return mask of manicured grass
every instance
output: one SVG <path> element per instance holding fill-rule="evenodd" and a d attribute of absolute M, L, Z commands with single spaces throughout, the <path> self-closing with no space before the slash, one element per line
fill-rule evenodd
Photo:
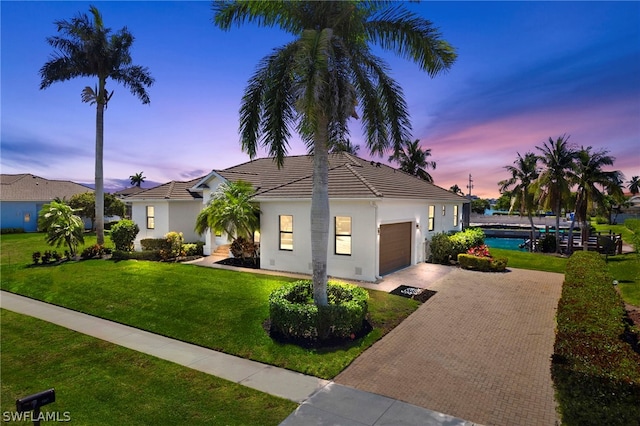
<path fill-rule="evenodd" d="M 242 425 L 277 425 L 297 407 L 296 403 L 260 392 L 225 380 L 69 330 L 34 318 L 3 310 L 0 315 L 2 330 L 1 372 L 2 378 L 0 411 L 14 413 L 16 399 L 53 387 L 56 392 L 56 401 L 42 408 L 43 412 L 58 412 L 61 419 L 66 411 L 73 424 L 112 425 L 154 424 L 165 425 L 201 424 Z"/>
<path fill-rule="evenodd" d="M 522 252 L 513 250 L 492 248 L 491 247 L 490 252 L 494 257 L 504 257 L 508 258 L 508 263 L 507 268 L 516 268 L 560 273 L 564 274 L 566 266 L 567 258 L 560 257 L 550 254 Z"/>
<path fill-rule="evenodd" d="M 371 297 L 369 307 L 373 331 L 363 338 L 337 349 L 309 350 L 293 345 L 274 342 L 264 330 L 263 324 L 268 318 L 268 297 L 271 291 L 290 279 L 187 265 L 129 260 L 117 262 L 101 260 L 70 262 L 55 266 L 29 267 L 31 248 L 14 235 L 3 235 L 1 240 L 3 261 L 1 283 L 2 289 L 143 329 L 213 349 L 324 378 L 332 378 L 347 366 L 362 352 L 417 308 L 419 302 L 385 293 L 370 291 Z M 11 263 L 5 266 L 5 255 L 11 256 Z M 29 247 L 27 255 L 19 253 Z"/>

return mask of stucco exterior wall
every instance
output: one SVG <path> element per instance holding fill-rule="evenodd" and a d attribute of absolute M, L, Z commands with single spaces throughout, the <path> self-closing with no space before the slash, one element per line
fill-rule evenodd
<path fill-rule="evenodd" d="M 134 246 L 135 250 L 141 250 L 140 240 L 150 238 L 162 238 L 169 230 L 169 201 L 150 201 L 140 201 L 132 202 L 132 220 L 139 226 L 140 230 L 134 242 Z M 154 212 L 155 226 L 152 230 L 147 228 L 146 206 L 154 206 Z"/>
<path fill-rule="evenodd" d="M 204 237 L 195 232 L 194 228 L 197 215 L 202 210 L 203 206 L 199 201 L 175 201 L 169 203 L 169 215 L 168 232 L 172 231 L 181 232 L 183 233 L 184 242 L 204 241 Z"/>
<path fill-rule="evenodd" d="M 375 225 L 375 209 L 369 201 L 334 201 L 330 201 L 330 222 L 328 256 L 328 275 L 336 277 L 375 282 L 376 276 L 375 264 L 377 244 L 377 233 Z M 310 231 L 310 201 L 261 201 L 261 268 L 278 271 L 286 271 L 307 274 L 312 274 Z M 352 218 L 351 255 L 339 255 L 335 253 L 335 216 L 348 216 Z M 279 222 L 279 215 L 293 215 L 293 251 L 280 250 L 279 243 L 280 233 Z"/>

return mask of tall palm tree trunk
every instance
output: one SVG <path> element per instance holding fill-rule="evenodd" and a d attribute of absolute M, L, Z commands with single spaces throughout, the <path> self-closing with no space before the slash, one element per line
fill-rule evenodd
<path fill-rule="evenodd" d="M 313 170 L 313 185 L 311 205 L 311 238 L 314 303 L 319 306 L 324 306 L 328 305 L 327 294 L 327 262 L 329 227 L 328 168 L 328 120 L 323 116 L 319 121 L 314 137 Z"/>
<path fill-rule="evenodd" d="M 527 213 L 530 224 L 530 238 L 529 251 L 531 252 L 535 251 L 536 240 L 535 235 L 536 228 L 535 227 L 532 214 L 531 215 L 531 211 L 528 211 Z"/>
<path fill-rule="evenodd" d="M 558 200 L 556 203 L 556 209 L 555 226 L 555 230 L 556 248 L 555 253 L 559 253 L 560 251 L 560 235 L 559 230 L 560 216 L 561 206 L 561 202 L 558 198 Z"/>
<path fill-rule="evenodd" d="M 95 220 L 97 244 L 104 245 L 104 193 L 103 170 L 103 155 L 104 133 L 104 112 L 106 99 L 105 86 L 105 80 L 100 78 L 96 106 L 97 110 L 96 115 L 96 141 L 95 164 Z"/>

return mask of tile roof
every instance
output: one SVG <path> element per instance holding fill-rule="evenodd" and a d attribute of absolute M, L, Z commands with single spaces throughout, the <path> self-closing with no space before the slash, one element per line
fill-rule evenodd
<path fill-rule="evenodd" d="M 55 198 L 68 199 L 77 194 L 89 192 L 94 190 L 86 186 L 69 181 L 57 180 L 49 180 L 30 174 L 20 174 L 12 175 L 3 173 L 0 177 L 0 200 L 5 201 L 24 201 L 47 202 L 54 200 Z"/>
<path fill-rule="evenodd" d="M 127 188 L 114 192 L 113 193 L 114 196 L 121 197 L 125 197 L 131 195 L 136 194 L 145 190 L 146 189 L 137 186 L 134 186 Z"/>
<path fill-rule="evenodd" d="M 167 199 L 176 200 L 187 200 L 202 199 L 202 193 L 190 191 L 190 189 L 200 181 L 202 177 L 188 181 L 172 181 L 152 188 L 146 189 L 131 195 L 124 198 L 127 200 L 163 200 Z"/>
<path fill-rule="evenodd" d="M 343 199 L 364 198 L 427 199 L 441 201 L 466 202 L 465 198 L 432 184 L 386 165 L 347 154 L 330 154 L 329 159 L 329 197 Z M 261 198 L 310 198 L 312 191 L 312 177 L 313 161 L 312 156 L 292 156 L 285 159 L 284 165 L 280 170 L 272 158 L 257 159 L 240 165 L 216 172 L 228 180 L 237 180 L 241 178 L 250 182 L 256 187 L 256 195 Z"/>
<path fill-rule="evenodd" d="M 311 198 L 312 184 L 313 157 L 307 155 L 286 157 L 282 168 L 278 168 L 273 158 L 261 158 L 222 170 L 214 170 L 209 175 L 186 182 L 174 181 L 126 197 L 127 200 L 150 199 L 191 199 L 202 198 L 202 192 L 190 191 L 204 180 L 214 175 L 218 175 L 229 181 L 245 180 L 256 188 L 256 196 L 262 199 L 299 198 Z M 329 197 L 348 199 L 379 199 L 383 198 L 404 199 L 417 199 L 458 202 L 468 202 L 465 198 L 406 173 L 383 164 L 362 159 L 351 154 L 329 154 Z"/>

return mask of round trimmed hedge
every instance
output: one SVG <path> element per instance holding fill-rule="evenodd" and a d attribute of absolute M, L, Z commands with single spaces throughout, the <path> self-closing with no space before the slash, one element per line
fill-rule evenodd
<path fill-rule="evenodd" d="M 287 284 L 273 291 L 269 298 L 271 332 L 293 340 L 319 341 L 348 338 L 362 330 L 368 308 L 369 293 L 363 288 L 344 283 L 327 282 L 328 306 L 316 306 L 313 301 L 313 282 L 305 280 Z"/>

